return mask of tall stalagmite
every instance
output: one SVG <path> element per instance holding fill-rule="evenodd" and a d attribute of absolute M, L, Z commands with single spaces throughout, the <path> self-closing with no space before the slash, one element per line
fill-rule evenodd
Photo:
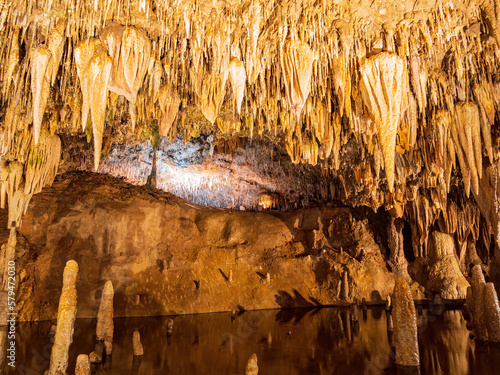
<path fill-rule="evenodd" d="M 397 277 L 395 283 L 393 295 L 393 308 L 392 313 L 394 317 L 394 339 L 396 354 L 396 364 L 404 366 L 420 366 L 417 330 L 416 312 L 413 299 L 408 285 L 406 281 L 403 277 Z"/>
<path fill-rule="evenodd" d="M 484 277 L 481 266 L 478 264 L 472 268 L 471 282 L 471 286 L 467 291 L 466 305 L 471 317 L 473 331 L 477 339 L 481 341 L 500 342 L 500 308 L 498 298 L 493 283 L 486 283 Z"/>
<path fill-rule="evenodd" d="M 114 291 L 112 283 L 109 279 L 105 284 L 103 290 L 99 309 L 97 319 L 96 336 L 97 340 L 103 340 L 109 337 L 112 342 L 114 328 L 113 317 L 113 305 Z"/>
<path fill-rule="evenodd" d="M 57 319 L 57 327 L 51 354 L 48 375 L 59 375 L 65 373 L 68 365 L 68 350 L 73 340 L 74 326 L 74 322 L 76 317 L 77 307 L 77 301 L 76 280 L 79 269 L 78 265 L 74 260 L 70 260 L 66 264 L 63 275 L 63 283 L 62 292 L 60 298 Z"/>

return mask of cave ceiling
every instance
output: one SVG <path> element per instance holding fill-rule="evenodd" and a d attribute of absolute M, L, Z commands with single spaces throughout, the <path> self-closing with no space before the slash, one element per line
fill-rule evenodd
<path fill-rule="evenodd" d="M 58 173 L 73 169 L 94 170 L 122 177 L 135 184 L 145 184 L 156 156 L 157 185 L 196 203 L 225 207 L 256 209 L 264 196 L 276 205 L 289 209 L 313 203 L 341 202 L 348 205 L 382 208 L 411 222 L 414 249 L 425 249 L 428 229 L 433 225 L 452 235 L 463 248 L 469 240 L 479 241 L 488 249 L 492 234 L 498 240 L 498 107 L 500 100 L 499 1 L 259 1 L 187 1 L 46 0 L 0 1 L 0 100 L 1 204 L 9 209 L 9 226 L 18 226 L 33 194 L 52 182 Z"/>

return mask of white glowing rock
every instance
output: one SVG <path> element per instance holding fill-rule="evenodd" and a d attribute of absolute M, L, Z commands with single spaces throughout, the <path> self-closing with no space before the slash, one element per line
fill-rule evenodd
<path fill-rule="evenodd" d="M 48 371 L 48 375 L 56 375 L 65 373 L 68 365 L 68 353 L 69 347 L 73 341 L 74 325 L 77 309 L 77 299 L 76 280 L 79 269 L 78 265 L 73 259 L 66 263 L 63 276 L 63 286 L 60 298 L 57 319 L 57 328 L 52 349 L 50 361 L 50 366 Z"/>
<path fill-rule="evenodd" d="M 402 115 L 407 108 L 407 104 L 406 100 L 408 87 L 408 75 L 405 60 L 393 53 L 387 52 L 382 52 L 366 59 L 360 68 L 361 74 L 361 78 L 360 87 L 364 103 L 372 119 L 377 125 L 380 144 L 381 144 L 388 184 L 389 191 L 393 192 L 394 186 L 394 179 L 395 169 L 394 165 L 397 129 Z"/>

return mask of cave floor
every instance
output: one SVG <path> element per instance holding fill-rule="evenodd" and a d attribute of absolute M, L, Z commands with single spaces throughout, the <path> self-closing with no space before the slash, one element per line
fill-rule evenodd
<path fill-rule="evenodd" d="M 257 353 L 259 374 L 398 374 L 394 362 L 394 352 L 390 344 L 393 335 L 388 334 L 386 313 L 383 308 L 371 307 L 366 312 L 358 310 L 359 322 L 353 322 L 353 310 L 342 308 L 265 310 L 245 312 L 232 318 L 230 313 L 217 313 L 177 316 L 173 317 L 174 323 L 173 336 L 167 337 L 167 323 L 170 317 L 115 318 L 115 332 L 112 357 L 105 358 L 104 363 L 94 366 L 92 373 L 103 374 L 243 374 L 248 359 L 252 353 Z M 430 307 L 422 310 L 418 315 L 418 333 L 422 374 L 496 374 L 500 364 L 500 347 L 481 345 L 470 338 L 461 311 L 439 307 Z M 15 371 L 8 369 L 6 374 L 42 374 L 48 367 L 51 345 L 48 334 L 52 321 L 46 321 L 33 324 L 23 323 L 18 326 L 18 365 Z M 69 350 L 69 370 L 74 368 L 78 354 L 93 352 L 95 343 L 95 319 L 76 319 L 74 341 Z M 144 357 L 133 357 L 132 336 L 134 330 L 139 330 L 144 351 Z"/>

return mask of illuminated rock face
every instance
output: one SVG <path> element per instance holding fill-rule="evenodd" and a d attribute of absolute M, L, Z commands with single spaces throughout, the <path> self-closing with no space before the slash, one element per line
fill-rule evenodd
<path fill-rule="evenodd" d="M 407 283 L 404 278 L 398 277 L 396 280 L 393 295 L 393 308 L 392 312 L 394 319 L 394 343 L 396 354 L 396 364 L 404 366 L 419 366 L 420 362 L 419 357 L 419 353 L 417 331 L 416 311 L 411 293 Z"/>
<path fill-rule="evenodd" d="M 380 245 L 375 242 L 375 234 L 367 221 L 356 218 L 364 212 L 346 208 L 325 207 L 287 212 L 254 212 L 208 208 L 195 205 L 162 192 L 133 186 L 112 177 L 98 174 L 72 173 L 55 182 L 52 189 L 34 196 L 32 208 L 24 218 L 20 234 L 27 239 L 27 248 L 40 253 L 36 261 L 24 256 L 18 260 L 19 267 L 36 276 L 25 281 L 19 297 L 24 303 L 19 319 L 50 319 L 55 317 L 57 307 L 56 288 L 49 282 L 56 269 L 63 268 L 65 259 L 79 255 L 81 267 L 79 282 L 84 293 L 79 290 L 78 317 L 95 317 L 107 294 L 105 289 L 100 301 L 96 297 L 107 280 L 112 281 L 114 290 L 113 313 L 114 317 L 165 315 L 177 313 L 195 313 L 238 310 L 239 305 L 250 311 L 254 309 L 336 304 L 346 304 L 341 294 L 343 273 L 348 269 L 349 299 L 365 299 L 369 302 L 380 302 L 393 290 L 394 276 L 387 269 Z M 314 232 L 322 231 L 322 244 L 314 244 Z M 56 212 L 65 212 L 56 223 L 52 219 Z"/>
<path fill-rule="evenodd" d="M 65 374 L 68 364 L 68 350 L 73 340 L 74 326 L 74 322 L 76 317 L 77 307 L 77 301 L 76 280 L 79 269 L 78 264 L 72 260 L 67 262 L 63 276 L 63 286 L 59 302 L 57 317 L 57 327 L 51 354 L 49 371 L 48 372 L 49 375 L 57 375 L 61 373 Z"/>

